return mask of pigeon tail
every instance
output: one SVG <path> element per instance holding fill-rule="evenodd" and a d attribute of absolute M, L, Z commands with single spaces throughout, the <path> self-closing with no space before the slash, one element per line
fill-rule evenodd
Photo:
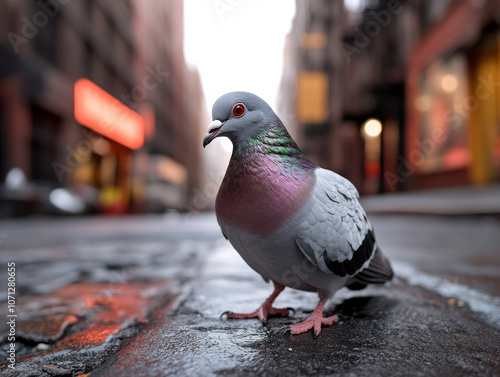
<path fill-rule="evenodd" d="M 347 287 L 352 290 L 356 290 L 363 289 L 368 284 L 382 284 L 392 279 L 394 274 L 389 262 L 378 247 L 377 247 L 376 251 L 367 268 L 362 270 L 349 280 Z"/>

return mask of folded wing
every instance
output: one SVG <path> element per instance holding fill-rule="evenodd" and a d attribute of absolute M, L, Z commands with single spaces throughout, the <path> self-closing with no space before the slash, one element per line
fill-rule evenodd
<path fill-rule="evenodd" d="M 372 227 L 359 201 L 359 194 L 351 182 L 334 172 L 319 168 L 316 171 L 316 182 L 306 215 L 302 218 L 296 243 L 307 259 L 325 273 L 332 274 L 342 277 L 348 276 L 352 277 L 357 276 L 362 283 L 382 283 L 392 278 L 392 271 L 389 264 L 378 249 Z"/>

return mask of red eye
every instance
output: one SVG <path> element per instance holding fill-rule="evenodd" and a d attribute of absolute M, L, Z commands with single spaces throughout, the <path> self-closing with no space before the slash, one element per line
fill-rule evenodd
<path fill-rule="evenodd" d="M 237 117 L 244 115 L 245 109 L 244 105 L 240 104 L 237 104 L 233 109 L 233 115 Z"/>

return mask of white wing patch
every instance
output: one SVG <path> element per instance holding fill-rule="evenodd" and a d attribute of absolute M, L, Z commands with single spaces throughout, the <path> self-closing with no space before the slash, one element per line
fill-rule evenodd
<path fill-rule="evenodd" d="M 312 196 L 307 204 L 309 208 L 299 224 L 299 231 L 296 243 L 309 261 L 320 268 L 323 272 L 333 274 L 327 263 L 334 262 L 340 263 L 352 260 L 355 252 L 361 247 L 367 235 L 372 229 L 365 212 L 361 206 L 358 192 L 351 182 L 334 172 L 319 168 L 315 171 L 316 181 Z"/>

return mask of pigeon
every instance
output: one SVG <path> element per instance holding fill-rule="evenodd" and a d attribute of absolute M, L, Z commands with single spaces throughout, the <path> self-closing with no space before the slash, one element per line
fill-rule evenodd
<path fill-rule="evenodd" d="M 393 273 L 390 263 L 382 253 L 376 242 L 373 229 L 359 201 L 359 194 L 352 183 L 337 173 L 321 168 L 310 161 L 298 147 L 279 118 L 266 102 L 252 93 L 238 91 L 222 95 L 213 105 L 211 122 L 203 142 L 204 148 L 218 137 L 225 136 L 233 143 L 233 149 L 229 164 L 216 198 L 215 209 L 217 219 L 223 234 L 247 264 L 267 281 L 273 281 L 275 291 L 252 313 L 224 312 L 228 319 L 258 318 L 265 326 L 269 315 L 288 316 L 290 308 L 274 308 L 272 304 L 285 287 L 311 292 L 317 292 L 319 300 L 317 307 L 305 321 L 289 326 L 290 334 L 302 334 L 312 329 L 317 337 L 323 325 L 331 325 L 338 322 L 338 316 L 323 317 L 324 304 L 341 288 L 361 289 L 370 284 L 382 284 L 392 279 Z"/>

